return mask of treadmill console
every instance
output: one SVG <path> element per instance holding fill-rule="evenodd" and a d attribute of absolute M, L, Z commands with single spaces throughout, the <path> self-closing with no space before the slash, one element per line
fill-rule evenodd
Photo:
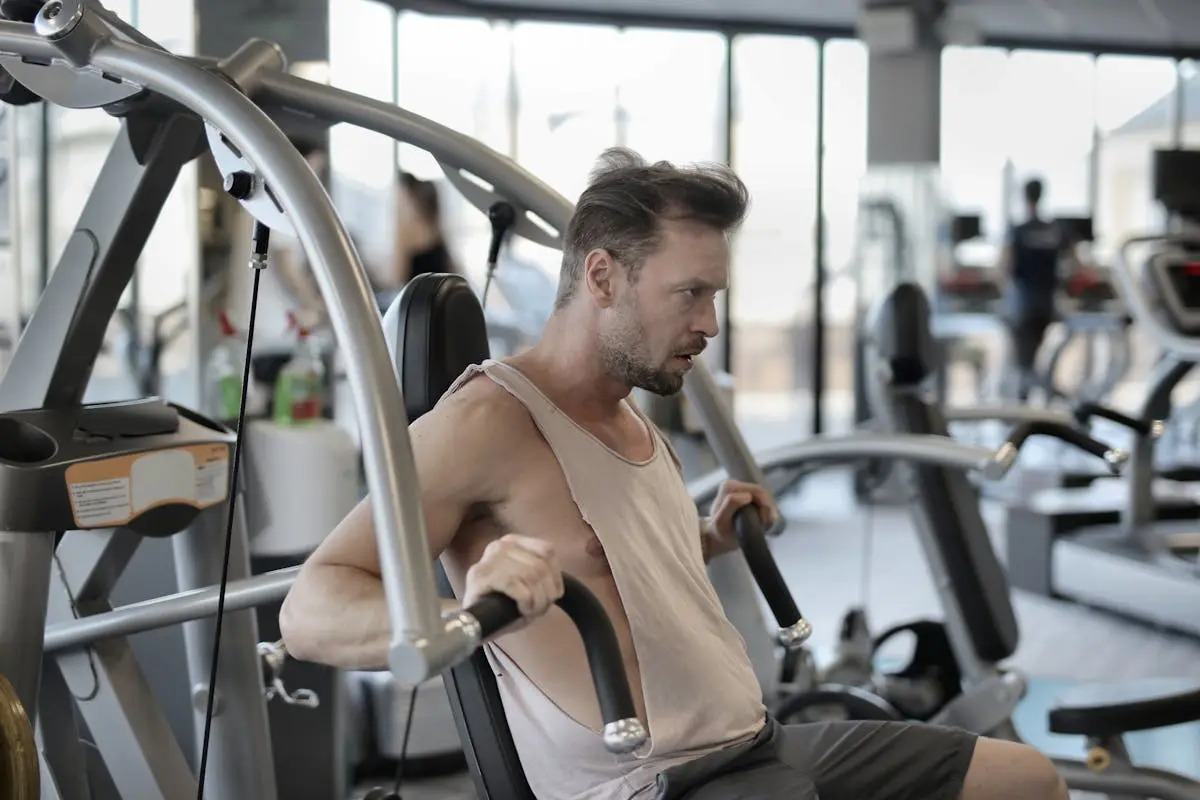
<path fill-rule="evenodd" d="M 1180 333 L 1189 336 L 1200 336 L 1200 253 L 1190 252 L 1175 249 L 1157 253 L 1150 258 L 1149 267 L 1154 284 L 1162 299 L 1162 310 L 1168 322 Z"/>

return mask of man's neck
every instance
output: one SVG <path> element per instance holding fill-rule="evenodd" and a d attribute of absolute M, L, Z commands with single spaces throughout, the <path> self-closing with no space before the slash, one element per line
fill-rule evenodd
<path fill-rule="evenodd" d="M 513 359 L 515 366 L 535 372 L 544 389 L 559 406 L 581 419 L 604 420 L 621 413 L 622 401 L 630 395 L 631 387 L 610 377 L 595 344 L 595 334 L 560 311 L 556 311 L 550 317 L 538 342 L 526 352 Z"/>

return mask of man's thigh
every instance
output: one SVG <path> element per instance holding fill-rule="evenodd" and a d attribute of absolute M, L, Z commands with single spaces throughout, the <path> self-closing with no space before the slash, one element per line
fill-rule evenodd
<path fill-rule="evenodd" d="M 780 761 L 811 777 L 821 800 L 958 800 L 978 736 L 959 729 L 913 723 L 863 721 L 818 723 L 782 726 L 776 741 L 777 754 Z"/>

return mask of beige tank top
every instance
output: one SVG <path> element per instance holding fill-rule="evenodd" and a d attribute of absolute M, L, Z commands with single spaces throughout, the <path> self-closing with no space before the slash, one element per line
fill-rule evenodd
<path fill-rule="evenodd" d="M 698 514 L 666 441 L 635 404 L 629 403 L 653 434 L 654 453 L 646 462 L 634 462 L 616 453 L 558 409 L 524 374 L 506 363 L 490 360 L 467 369 L 447 392 L 447 396 L 480 372 L 521 401 L 555 454 L 583 519 L 591 526 L 602 545 L 628 618 L 643 684 L 650 741 L 639 752 L 618 756 L 605 751 L 600 735 L 565 713 L 539 689 L 497 643 L 485 646 L 495 673 L 510 729 L 528 781 L 539 800 L 622 800 L 651 797 L 659 771 L 754 736 L 766 722 L 761 692 L 742 638 L 726 617 L 706 572 L 700 545 Z"/>

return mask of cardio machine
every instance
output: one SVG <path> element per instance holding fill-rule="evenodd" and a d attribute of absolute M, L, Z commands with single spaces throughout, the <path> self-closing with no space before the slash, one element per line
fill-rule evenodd
<path fill-rule="evenodd" d="M 1048 489 L 1009 509 L 1008 564 L 1015 586 L 1042 594 L 1071 599 L 1194 636 L 1200 636 L 1200 568 L 1196 555 L 1200 548 L 1200 498 L 1189 483 L 1168 481 L 1156 473 L 1156 434 L 1135 436 L 1127 479 L 1098 489 Z M 1135 420 L 1161 434 L 1163 420 L 1170 426 L 1171 393 L 1200 357 L 1200 295 L 1195 291 L 1194 273 L 1200 250 L 1200 236 L 1184 232 L 1135 237 L 1123 244 L 1114 267 L 1115 285 L 1132 316 L 1162 351 L 1144 403 Z M 1195 188 L 1200 171 L 1200 153 L 1193 151 L 1156 151 L 1155 182 L 1157 198 L 1189 226 L 1200 219 L 1200 195 Z M 1113 498 L 1119 501 L 1119 515 L 1112 513 Z"/>
<path fill-rule="evenodd" d="M 936 465 L 914 465 L 918 502 L 913 507 L 913 519 L 944 610 L 946 631 L 963 677 L 964 694 L 950 702 L 932 721 L 1019 741 L 1011 716 L 1025 692 L 1025 676 L 1001 663 L 1016 651 L 1019 633 L 1008 582 L 980 513 L 978 493 L 962 470 Z M 1114 684 L 1083 684 L 1062 694 L 1049 714 L 1048 725 L 1053 733 L 1084 736 L 1088 750 L 1084 761 L 1054 759 L 1057 767 L 1071 789 L 1102 793 L 1114 798 L 1167 798 L 1171 800 L 1200 799 L 1199 783 L 1169 772 L 1133 766 L 1122 738 L 1128 732 L 1153 729 L 1200 720 L 1200 684 L 1189 681 L 1137 681 Z M 880 395 L 886 398 L 887 422 L 891 430 L 932 436 L 947 436 L 946 418 L 922 386 L 935 360 L 928 301 L 919 286 L 907 282 L 896 287 L 875 309 L 870 348 L 875 366 L 871 372 Z"/>

